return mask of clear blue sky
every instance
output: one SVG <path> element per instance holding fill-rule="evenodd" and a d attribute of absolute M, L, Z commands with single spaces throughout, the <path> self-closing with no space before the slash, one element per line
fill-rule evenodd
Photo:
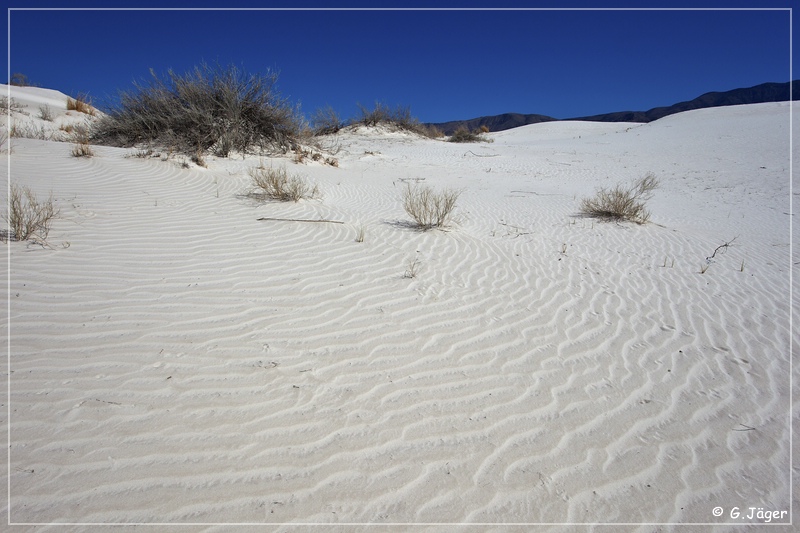
<path fill-rule="evenodd" d="M 356 115 L 358 102 L 371 107 L 377 100 L 390 106 L 405 105 L 423 122 L 438 122 L 511 112 L 536 113 L 564 118 L 627 110 L 643 110 L 691 99 L 703 93 L 790 80 L 790 14 L 788 10 L 632 10 L 476 11 L 460 10 L 234 11 L 230 10 L 60 11 L 10 10 L 10 72 L 23 72 L 36 84 L 70 94 L 87 93 L 98 103 L 115 98 L 119 89 L 130 90 L 134 80 L 147 80 L 151 68 L 161 75 L 169 68 L 182 73 L 202 62 L 234 64 L 248 72 L 279 71 L 278 91 L 309 115 L 322 106 L 332 105 L 344 119 Z M 232 7 L 265 6 L 408 7 L 646 7 L 695 7 L 698 2 L 596 1 L 549 2 L 521 1 L 401 2 L 274 1 L 108 1 L 4 0 L 4 7 Z M 702 6 L 744 8 L 793 7 L 797 0 L 706 1 Z"/>

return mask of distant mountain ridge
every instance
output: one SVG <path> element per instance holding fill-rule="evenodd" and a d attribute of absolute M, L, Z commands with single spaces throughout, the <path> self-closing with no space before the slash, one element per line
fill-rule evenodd
<path fill-rule="evenodd" d="M 667 107 L 658 107 L 645 111 L 624 111 L 565 119 L 560 119 L 538 114 L 507 113 L 499 115 L 487 116 L 464 120 L 432 124 L 448 135 L 463 127 L 473 130 L 485 126 L 491 131 L 501 131 L 534 123 L 571 120 L 606 122 L 635 122 L 644 123 L 651 122 L 672 114 L 695 109 L 757 103 L 789 101 L 800 101 L 800 79 L 791 83 L 765 83 L 747 88 L 741 88 L 723 92 L 709 92 L 689 101 L 680 102 Z"/>

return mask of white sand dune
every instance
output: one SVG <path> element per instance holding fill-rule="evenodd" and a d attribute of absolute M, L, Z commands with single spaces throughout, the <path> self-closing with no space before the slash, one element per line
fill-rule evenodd
<path fill-rule="evenodd" d="M 60 212 L 45 246 L 10 241 L 10 371 L 10 508 L 3 510 L 13 523 L 407 523 L 539 523 L 542 529 L 584 531 L 583 523 L 626 523 L 632 531 L 652 531 L 660 524 L 763 523 L 730 518 L 731 507 L 791 510 L 791 431 L 790 344 L 798 341 L 790 329 L 790 106 L 780 103 L 697 110 L 641 124 L 546 123 L 490 134 L 493 143 L 455 144 L 363 129 L 339 136 L 339 168 L 278 158 L 209 159 L 209 168 L 181 168 L 180 159 L 135 158 L 129 150 L 95 146 L 93 159 L 71 157 L 71 144 L 14 138 L 1 166 L 14 182 L 54 196 Z M 600 186 L 629 181 L 650 172 L 662 182 L 650 203 L 652 222 L 645 225 L 607 223 L 578 216 L 579 201 Z M 462 190 L 455 228 L 420 233 L 408 227 L 400 192 L 408 179 Z M 319 185 L 323 198 L 292 203 L 258 203 L 246 197 L 249 169 L 263 162 L 300 173 Z M 256 220 L 261 217 L 336 220 L 344 224 Z M 694 525 L 692 531 L 738 531 L 742 528 Z M 420 266 L 416 278 L 403 277 L 415 258 Z"/>

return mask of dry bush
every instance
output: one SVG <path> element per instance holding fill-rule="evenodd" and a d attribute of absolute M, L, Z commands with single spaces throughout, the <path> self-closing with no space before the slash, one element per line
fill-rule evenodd
<path fill-rule="evenodd" d="M 94 117 L 96 113 L 90 102 L 88 97 L 84 95 L 80 95 L 76 98 L 68 97 L 66 105 L 67 110 L 72 110 L 80 112 Z"/>
<path fill-rule="evenodd" d="M 2 96 L 0 99 L 0 114 L 8 115 L 12 113 L 21 113 L 26 115 L 30 114 L 22 110 L 26 107 L 26 105 L 18 103 L 13 97 L 10 99 L 6 96 Z"/>
<path fill-rule="evenodd" d="M 449 142 L 460 143 L 465 143 L 486 141 L 488 140 L 481 135 L 484 133 L 482 129 L 473 131 L 468 130 L 466 127 L 460 127 L 448 138 Z"/>
<path fill-rule="evenodd" d="M 324 108 L 317 110 L 311 120 L 312 126 L 312 132 L 314 136 L 324 135 L 328 135 L 337 133 L 344 127 L 344 123 L 341 119 L 336 111 L 329 105 Z"/>
<path fill-rule="evenodd" d="M 52 221 L 58 214 L 58 210 L 54 205 L 52 194 L 44 201 L 39 201 L 29 187 L 20 187 L 15 184 L 11 184 L 8 205 L 8 213 L 5 217 L 9 227 L 9 237 L 15 240 L 20 241 L 36 238 L 45 240 L 49 232 Z"/>
<path fill-rule="evenodd" d="M 79 143 L 74 144 L 71 153 L 73 157 L 93 157 L 94 153 L 91 147 L 88 143 Z"/>
<path fill-rule="evenodd" d="M 632 221 L 642 225 L 649 220 L 650 214 L 644 205 L 652 196 L 653 191 L 660 185 L 657 179 L 653 174 L 649 174 L 635 181 L 632 185 L 625 187 L 619 184 L 610 189 L 600 188 L 592 198 L 584 198 L 581 203 L 580 212 L 587 216 L 601 218 Z"/>
<path fill-rule="evenodd" d="M 319 196 L 319 191 L 316 185 L 312 187 L 300 176 L 288 174 L 285 168 L 278 169 L 258 167 L 248 171 L 252 181 L 253 189 L 249 196 L 259 199 L 270 199 L 282 201 L 297 201 L 308 198 L 315 198 Z"/>
<path fill-rule="evenodd" d="M 183 75 L 169 71 L 164 79 L 151 72 L 152 78 L 149 84 L 135 84 L 133 92 L 121 92 L 119 103 L 95 124 L 94 136 L 98 143 L 129 147 L 142 143 L 154 143 L 164 146 L 173 146 L 189 156 L 199 150 L 212 150 L 217 156 L 226 157 L 233 151 L 244 153 L 255 150 L 285 153 L 294 147 L 303 128 L 298 111 L 279 96 L 274 87 L 277 81 L 277 74 L 251 75 L 242 72 L 234 66 L 225 68 L 202 65 Z"/>
<path fill-rule="evenodd" d="M 385 125 L 396 130 L 405 131 L 427 137 L 434 138 L 440 136 L 440 132 L 436 128 L 430 127 L 419 122 L 417 118 L 412 116 L 410 108 L 406 106 L 397 106 L 394 110 L 384 104 L 376 102 L 375 107 L 371 110 L 358 103 L 359 113 L 355 121 L 366 126 L 372 126 Z"/>
<path fill-rule="evenodd" d="M 54 117 L 51 109 L 49 105 L 45 104 L 45 105 L 39 107 L 39 118 L 48 122 L 52 122 Z"/>
<path fill-rule="evenodd" d="M 376 126 L 383 123 L 390 123 L 392 120 L 392 112 L 390 108 L 382 103 L 376 102 L 375 107 L 371 110 L 361 104 L 357 104 L 359 110 L 359 114 L 357 117 L 357 122 L 369 127 Z"/>
<path fill-rule="evenodd" d="M 457 190 L 448 189 L 438 192 L 427 186 L 406 184 L 402 197 L 404 209 L 412 218 L 419 229 L 424 230 L 447 227 L 452 221 L 452 215 L 461 192 Z"/>
<path fill-rule="evenodd" d="M 75 126 L 71 135 L 72 140 L 74 143 L 71 154 L 75 157 L 91 157 L 95 155 L 89 143 L 89 131 L 87 127 L 82 125 Z"/>
<path fill-rule="evenodd" d="M 207 168 L 207 163 L 205 160 L 204 155 L 202 151 L 198 149 L 190 158 L 192 162 L 199 166 L 203 168 Z"/>
<path fill-rule="evenodd" d="M 480 137 L 477 133 L 469 131 L 466 127 L 460 127 L 452 134 L 449 140 L 451 142 L 461 143 L 472 142 L 476 142 L 480 140 Z"/>
<path fill-rule="evenodd" d="M 42 140 L 54 140 L 53 132 L 48 130 L 44 125 L 37 125 L 33 123 L 24 122 L 22 123 L 14 122 L 11 126 L 9 133 L 9 136 L 13 138 L 24 138 Z"/>
<path fill-rule="evenodd" d="M 419 273 L 420 268 L 421 264 L 420 260 L 417 258 L 408 261 L 406 269 L 404 273 L 403 277 L 409 279 L 415 279 Z"/>
<path fill-rule="evenodd" d="M 37 85 L 29 80 L 28 76 L 23 73 L 16 72 L 11 75 L 9 79 L 9 85 L 21 87 L 36 87 Z"/>

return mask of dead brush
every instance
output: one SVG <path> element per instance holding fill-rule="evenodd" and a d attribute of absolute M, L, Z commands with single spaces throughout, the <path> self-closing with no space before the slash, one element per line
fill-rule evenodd
<path fill-rule="evenodd" d="M 297 202 L 302 199 L 313 199 L 319 196 L 318 187 L 309 185 L 305 179 L 296 175 L 289 175 L 285 168 L 268 168 L 259 167 L 248 170 L 252 181 L 253 189 L 249 196 L 259 199 L 269 199 L 281 201 L 292 201 Z"/>
<path fill-rule="evenodd" d="M 80 95 L 76 98 L 68 97 L 66 105 L 67 110 L 72 110 L 80 112 L 91 116 L 95 116 L 96 112 L 94 108 L 90 103 L 88 98 L 84 95 Z"/>
<path fill-rule="evenodd" d="M 402 198 L 404 209 L 411 217 L 419 229 L 425 231 L 435 228 L 444 228 L 451 224 L 454 210 L 461 191 L 450 189 L 446 189 L 440 192 L 434 191 L 431 187 L 407 183 Z"/>
<path fill-rule="evenodd" d="M 44 201 L 39 200 L 30 188 L 11 184 L 7 215 L 4 217 L 8 224 L 9 231 L 8 235 L 12 240 L 22 241 L 36 238 L 45 240 L 50 230 L 52 220 L 58 215 L 59 211 L 55 206 L 52 194 Z"/>
<path fill-rule="evenodd" d="M 611 189 L 605 188 L 599 188 L 594 197 L 582 199 L 580 210 L 584 215 L 599 218 L 619 220 L 627 220 L 642 224 L 646 223 L 650 218 L 650 214 L 644 204 L 652 197 L 652 193 L 659 185 L 657 178 L 652 174 L 648 174 L 628 187 L 617 185 Z"/>
<path fill-rule="evenodd" d="M 74 143 L 71 153 L 73 157 L 93 157 L 94 153 L 89 143 L 89 131 L 85 126 L 79 125 L 74 128 L 72 135 L 72 139 Z"/>
<path fill-rule="evenodd" d="M 90 145 L 86 143 L 81 143 L 73 145 L 71 152 L 72 157 L 85 157 L 89 158 L 94 156 L 94 153 Z"/>

